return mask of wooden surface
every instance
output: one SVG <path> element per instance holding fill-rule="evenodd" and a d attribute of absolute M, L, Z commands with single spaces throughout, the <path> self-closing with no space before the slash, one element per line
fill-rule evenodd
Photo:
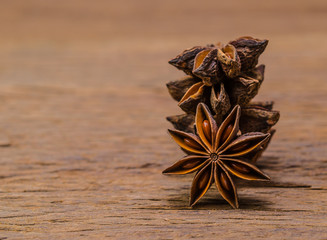
<path fill-rule="evenodd" d="M 327 132 L 327 43 L 327 4 L 326 0 L 270 1 L 168 1 L 81 1 L 77 0 L 55 1 L 32 0 L 24 1 L 3 0 L 0 9 L 0 144 L 4 145 L 0 150 L 0 239 L 245 239 L 327 239 L 327 162 L 326 158 Z M 272 177 L 272 182 L 266 184 L 238 182 L 240 209 L 234 211 L 212 188 L 193 210 L 188 206 L 189 192 L 192 176 L 171 177 L 163 176 L 160 172 L 184 155 L 168 136 L 166 129 L 171 126 L 164 117 L 182 112 L 166 91 L 165 83 L 184 75 L 166 62 L 185 48 L 218 41 L 226 42 L 244 34 L 271 40 L 259 62 L 266 64 L 266 77 L 257 99 L 275 101 L 281 115 L 276 134 L 268 150 L 259 162 L 260 167 Z"/>

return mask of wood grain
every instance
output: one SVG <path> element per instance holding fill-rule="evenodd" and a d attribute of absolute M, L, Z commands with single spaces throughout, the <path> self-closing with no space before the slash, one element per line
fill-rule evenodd
<path fill-rule="evenodd" d="M 327 2 L 323 0 L 273 1 L 205 1 L 131 1 L 46 1 L 40 0 L 18 1 L 3 0 L 0 10 L 0 112 L 0 239 L 238 239 L 327 239 L 327 162 L 326 158 L 327 134 L 327 67 Z M 180 78 L 184 74 L 168 65 L 167 61 L 185 48 L 217 41 L 225 42 L 244 34 L 271 40 L 259 63 L 266 63 L 266 78 L 256 100 L 274 100 L 281 113 L 276 134 L 268 150 L 258 162 L 261 168 L 272 177 L 272 183 L 239 182 L 240 209 L 234 211 L 212 188 L 194 209 L 188 206 L 189 194 L 192 176 L 165 177 L 160 172 L 184 155 L 167 135 L 166 129 L 172 126 L 164 118 L 181 112 L 166 90 L 165 83 Z"/>

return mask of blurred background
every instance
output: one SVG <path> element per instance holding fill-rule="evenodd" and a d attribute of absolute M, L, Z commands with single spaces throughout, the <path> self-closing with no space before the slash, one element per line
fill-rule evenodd
<path fill-rule="evenodd" d="M 248 35 L 259 38 L 271 40 L 259 63 L 266 63 L 266 79 L 256 99 L 263 100 L 276 100 L 276 109 L 282 110 L 280 125 L 290 126 L 279 132 L 278 137 L 287 137 L 293 132 L 294 120 L 301 121 L 302 131 L 297 133 L 298 139 L 307 138 L 311 141 L 321 141 L 326 134 L 326 127 L 323 115 L 326 114 L 327 70 L 327 2 L 322 0 L 307 0 L 287 1 L 281 0 L 260 2 L 256 0 L 244 1 L 175 1 L 171 0 L 163 1 L 134 0 L 110 1 L 101 0 L 93 1 L 76 0 L 54 1 L 33 0 L 23 1 L 3 0 L 0 16 L 0 82 L 3 105 L 1 118 L 6 122 L 5 126 L 15 131 L 24 131 L 40 123 L 40 116 L 50 118 L 49 126 L 69 136 L 58 136 L 58 138 L 76 139 L 68 133 L 79 126 L 76 121 L 82 121 L 82 128 L 87 127 L 92 128 L 92 121 L 85 118 L 85 114 L 102 118 L 107 130 L 106 137 L 134 131 L 132 125 L 137 125 L 142 121 L 153 121 L 160 125 L 153 126 L 153 130 L 160 131 L 171 126 L 164 120 L 164 116 L 180 113 L 176 103 L 170 99 L 164 83 L 179 78 L 184 75 L 166 62 L 186 48 L 220 41 L 225 43 L 240 36 Z M 72 120 L 71 126 L 64 127 L 58 122 Z M 140 115 L 143 110 L 150 116 L 145 119 Z M 86 97 L 93 95 L 97 95 L 93 102 Z M 50 145 L 43 140 L 36 140 L 39 144 Z M 108 109 L 115 110 L 114 114 L 108 114 Z M 27 127 L 27 120 L 35 121 Z M 317 124 L 324 127 L 317 132 Z M 49 141 L 55 142 L 59 140 L 50 137 Z M 19 130 L 20 124 L 25 130 Z"/>
<path fill-rule="evenodd" d="M 81 231 L 81 227 L 120 233 L 116 225 L 101 226 L 100 222 L 108 222 L 104 215 L 117 216 L 113 221 L 121 221 L 119 227 L 129 227 L 131 223 L 139 222 L 141 227 L 143 219 L 131 219 L 119 220 L 118 216 L 131 216 L 124 209 L 137 215 L 139 206 L 153 207 L 158 205 L 171 206 L 165 199 L 168 195 L 167 191 L 157 189 L 168 179 L 161 176 L 161 171 L 182 155 L 166 133 L 169 123 L 165 121 L 165 116 L 182 113 L 170 96 L 164 83 L 181 78 L 184 74 L 168 64 L 169 60 L 186 48 L 220 41 L 225 43 L 238 37 L 247 35 L 271 41 L 258 62 L 266 65 L 265 80 L 256 99 L 261 100 L 274 100 L 276 109 L 281 111 L 281 119 L 276 126 L 277 132 L 266 154 L 270 159 L 267 172 L 281 181 L 292 181 L 299 178 L 301 183 L 316 186 L 326 186 L 326 176 L 315 171 L 327 169 L 325 158 L 327 131 L 326 117 L 327 113 L 327 0 L 266 1 L 252 0 L 245 1 L 143 0 L 93 0 L 1 0 L 0 17 L 0 128 L 3 141 L 11 144 L 10 148 L 2 148 L 0 179 L 2 225 L 15 236 L 26 229 L 22 223 L 34 223 L 29 228 L 31 239 L 45 232 Z M 185 202 L 179 202 L 181 207 L 187 202 L 189 179 L 183 181 Z M 305 204 L 304 209 L 322 209 L 314 198 L 309 206 Z M 278 200 L 281 208 L 294 209 L 286 201 Z M 150 202 L 146 200 L 159 194 L 163 199 Z M 67 224 L 48 220 L 52 218 L 66 220 Z M 144 228 L 138 232 L 140 237 L 148 231 Z M 20 218 L 14 217 L 14 212 L 28 217 Z M 146 179 L 139 176 L 150 173 Z M 191 217 L 200 218 L 195 212 Z M 297 228 L 304 230 L 300 222 Z"/>
<path fill-rule="evenodd" d="M 275 78 L 287 78 L 285 89 L 290 90 L 290 84 L 312 76 L 316 71 L 322 69 L 326 62 L 326 20 L 327 2 L 322 0 L 276 1 L 267 1 L 263 3 L 255 0 L 245 1 L 177 1 L 170 0 L 164 1 L 134 1 L 130 0 L 114 1 L 97 0 L 92 2 L 83 0 L 51 1 L 34 0 L 20 1 L 3 0 L 1 10 L 1 83 L 7 82 L 37 81 L 43 84 L 64 84 L 68 86 L 85 85 L 114 87 L 123 85 L 136 86 L 147 85 L 161 87 L 163 83 L 178 75 L 174 69 L 165 63 L 186 47 L 220 41 L 225 42 L 244 35 L 270 39 L 270 45 L 260 61 L 268 64 L 267 77 L 271 71 L 278 73 Z M 305 71 L 301 72 L 302 64 L 313 67 L 312 72 Z M 274 80 L 269 80 L 266 84 L 273 84 Z M 116 81 L 117 77 L 125 81 Z M 312 79 L 308 82 L 316 81 Z"/>
<path fill-rule="evenodd" d="M 305 114 L 306 107 L 323 107 L 317 102 L 308 103 L 307 98 L 326 99 L 326 79 L 327 45 L 325 40 L 327 36 L 327 2 L 322 0 L 309 0 L 287 1 L 281 0 L 261 2 L 256 0 L 244 1 L 175 1 L 171 0 L 163 1 L 132 0 L 112 1 L 99 0 L 90 2 L 82 0 L 48 1 L 37 0 L 19 1 L 3 0 L 0 17 L 1 38 L 0 43 L 0 87 L 55 87 L 68 88 L 85 87 L 122 91 L 166 91 L 164 84 L 183 75 L 166 62 L 187 47 L 220 41 L 224 42 L 246 35 L 270 40 L 267 50 L 262 56 L 260 62 L 266 64 L 266 79 L 259 96 L 269 99 L 281 98 L 276 105 L 281 108 L 287 103 L 289 108 L 282 112 L 284 116 L 295 104 L 302 105 L 304 121 L 310 120 Z M 170 106 L 175 104 L 170 100 Z"/>

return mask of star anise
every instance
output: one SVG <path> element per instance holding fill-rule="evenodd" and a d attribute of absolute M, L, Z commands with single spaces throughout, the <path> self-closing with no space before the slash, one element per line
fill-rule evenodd
<path fill-rule="evenodd" d="M 253 132 L 241 135 L 237 135 L 239 131 L 239 122 L 241 111 L 240 105 L 236 105 L 219 127 L 205 104 L 201 103 L 197 106 L 195 118 L 196 134 L 187 133 L 177 130 L 169 130 L 169 133 L 176 142 L 188 155 L 162 172 L 165 174 L 185 174 L 197 171 L 192 183 L 191 192 L 190 205 L 194 206 L 207 191 L 213 182 L 224 199 L 234 208 L 238 208 L 238 201 L 237 192 L 231 176 L 231 174 L 243 179 L 250 180 L 269 180 L 269 177 L 258 169 L 257 167 L 250 163 L 251 159 L 245 158 L 267 143 L 270 138 L 270 133 Z"/>
<path fill-rule="evenodd" d="M 247 105 L 250 101 L 257 93 L 263 81 L 264 75 L 264 65 L 256 66 L 259 57 L 266 47 L 268 42 L 267 40 L 261 40 L 250 37 L 241 37 L 225 45 L 221 43 L 207 45 L 203 47 L 199 46 L 187 49 L 168 62 L 188 74 L 188 77 L 178 81 L 168 82 L 167 87 L 172 97 L 179 102 L 178 105 L 185 113 L 195 115 L 196 107 L 200 102 L 207 104 L 214 113 L 215 120 L 219 123 L 232 106 L 238 105 L 243 106 Z"/>
<path fill-rule="evenodd" d="M 240 57 L 241 65 L 241 71 L 246 72 L 252 69 L 257 65 L 259 56 L 262 54 L 266 47 L 268 43 L 268 40 L 262 40 L 248 36 L 244 36 L 228 43 L 232 45 L 236 48 L 238 56 Z"/>

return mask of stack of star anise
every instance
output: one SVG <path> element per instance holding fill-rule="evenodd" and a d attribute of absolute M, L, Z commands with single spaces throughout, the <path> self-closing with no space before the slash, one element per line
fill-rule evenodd
<path fill-rule="evenodd" d="M 273 106 L 273 102 L 251 102 L 257 93 L 264 79 L 264 74 L 265 66 L 261 65 L 257 66 L 259 57 L 263 52 L 268 44 L 268 40 L 262 40 L 249 37 L 241 37 L 224 45 L 220 43 L 216 44 L 210 44 L 204 47 L 198 46 L 188 49 L 169 61 L 170 64 L 185 72 L 187 76 L 180 80 L 169 82 L 167 85 L 170 95 L 178 102 L 178 105 L 186 114 L 166 117 L 171 122 L 176 129 L 192 133 L 194 133 L 194 119 L 198 103 L 203 103 L 207 105 L 215 120 L 218 126 L 220 125 L 233 108 L 238 104 L 241 108 L 241 112 L 239 122 L 239 129 L 241 134 L 256 132 L 268 133 L 272 136 L 276 130 L 270 128 L 276 124 L 279 119 L 279 112 L 272 110 Z M 254 163 L 266 148 L 269 142 L 268 141 L 250 154 L 249 160 Z"/>

